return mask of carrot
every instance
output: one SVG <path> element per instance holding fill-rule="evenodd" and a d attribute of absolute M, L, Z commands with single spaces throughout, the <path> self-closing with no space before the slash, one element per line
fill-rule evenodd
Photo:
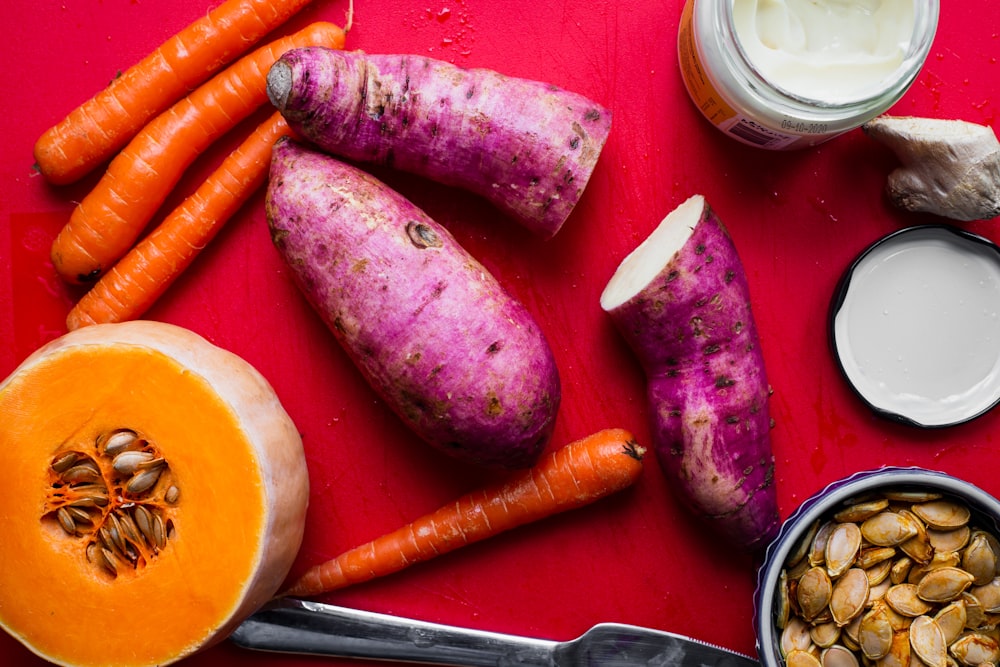
<path fill-rule="evenodd" d="M 631 433 L 622 429 L 606 429 L 563 447 L 545 457 L 535 466 L 500 484 L 471 493 L 401 528 L 309 569 L 280 595 L 289 596 L 313 596 L 398 571 L 408 566 L 527 523 L 567 510 L 579 507 L 627 487 L 638 479 L 645 450 L 636 443 Z"/>
<path fill-rule="evenodd" d="M 112 80 L 107 87 L 69 113 L 65 118 L 42 134 L 34 146 L 37 169 L 53 184 L 66 184 L 79 179 L 116 153 L 145 123 L 205 80 L 213 72 L 246 50 L 266 34 L 286 21 L 312 0 L 227 0 L 168 39 L 147 56 Z"/>
<path fill-rule="evenodd" d="M 104 275 L 69 312 L 66 323 L 70 331 L 90 324 L 118 322 L 136 319 L 146 312 L 217 234 L 227 221 L 265 181 L 274 141 L 291 133 L 280 113 L 276 113 L 255 130 L 205 181 L 202 185 Z"/>
<path fill-rule="evenodd" d="M 317 45 L 341 48 L 344 42 L 344 30 L 331 23 L 320 22 L 290 36 L 276 40 L 238 61 L 148 123 L 111 162 L 105 175 L 72 212 L 70 219 L 53 242 L 51 256 L 57 272 L 68 282 L 92 283 L 130 248 L 191 163 L 220 136 L 267 102 L 265 79 L 269 68 L 284 51 L 300 46 Z"/>

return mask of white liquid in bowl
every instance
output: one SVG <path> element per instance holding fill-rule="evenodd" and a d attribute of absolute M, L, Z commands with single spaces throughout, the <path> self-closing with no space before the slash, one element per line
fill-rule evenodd
<path fill-rule="evenodd" d="M 1000 251 L 982 239 L 939 227 L 916 227 L 891 236 L 871 247 L 852 268 L 839 310 L 835 314 L 833 324 L 835 350 L 847 379 L 873 408 L 924 426 L 943 426 L 965 421 L 986 411 L 1000 400 Z"/>

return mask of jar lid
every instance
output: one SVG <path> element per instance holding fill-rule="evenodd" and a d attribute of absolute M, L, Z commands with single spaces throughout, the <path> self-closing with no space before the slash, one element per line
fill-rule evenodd
<path fill-rule="evenodd" d="M 946 427 L 976 418 L 1000 403 L 1000 247 L 983 237 L 946 225 L 925 225 L 900 230 L 875 242 L 860 254 L 841 279 L 831 308 L 830 337 L 838 366 L 855 392 L 877 413 L 886 418 L 924 428 Z"/>

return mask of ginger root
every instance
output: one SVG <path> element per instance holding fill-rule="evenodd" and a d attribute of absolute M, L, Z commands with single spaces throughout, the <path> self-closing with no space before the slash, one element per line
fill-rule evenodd
<path fill-rule="evenodd" d="M 886 190 L 893 204 L 908 211 L 930 213 L 961 221 L 984 220 L 1000 215 L 1000 143 L 991 127 L 958 120 L 890 116 L 884 115 L 867 122 L 862 129 L 867 135 L 890 148 L 903 164 L 889 175 Z"/>

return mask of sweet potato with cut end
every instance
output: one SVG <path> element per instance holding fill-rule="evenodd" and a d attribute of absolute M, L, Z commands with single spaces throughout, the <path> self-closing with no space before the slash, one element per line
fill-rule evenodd
<path fill-rule="evenodd" d="M 610 131 L 610 111 L 583 96 L 542 82 L 509 77 L 488 69 L 464 69 L 448 63 L 414 55 L 372 55 L 321 48 L 307 48 L 288 51 L 272 67 L 268 76 L 268 96 L 298 135 L 334 154 L 356 161 L 385 165 L 475 192 L 543 237 L 550 237 L 558 231 L 576 205 L 592 173 Z"/>
<path fill-rule="evenodd" d="M 273 241 L 302 290 L 371 385 L 406 424 L 429 443 L 462 460 L 496 468 L 526 467 L 536 461 L 551 433 L 560 400 L 560 380 L 550 347 L 532 315 L 444 229 L 409 201 L 367 173 L 295 141 L 282 138 L 274 147 L 265 208 Z"/>
<path fill-rule="evenodd" d="M 707 518 L 725 537 L 750 550 L 763 546 L 774 536 L 779 526 L 770 440 L 769 390 L 759 338 L 752 313 L 746 275 L 729 234 L 702 196 L 694 196 L 670 213 L 651 234 L 622 262 L 601 295 L 601 305 L 641 362 L 647 377 L 657 459 L 673 480 L 673 489 L 695 514 Z"/>

